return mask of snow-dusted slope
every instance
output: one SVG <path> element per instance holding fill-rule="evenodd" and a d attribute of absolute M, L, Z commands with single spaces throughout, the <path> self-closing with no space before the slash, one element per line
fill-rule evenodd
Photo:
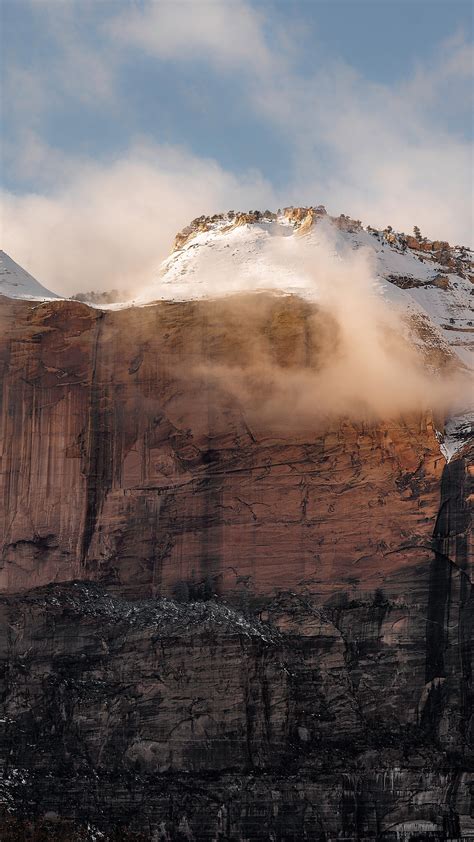
<path fill-rule="evenodd" d="M 0 250 L 0 294 L 12 298 L 18 298 L 35 300 L 54 299 L 60 297 L 46 288 L 41 284 L 31 275 L 7 255 L 4 251 Z"/>
<path fill-rule="evenodd" d="M 362 283 L 364 295 L 375 296 L 401 315 L 412 341 L 427 353 L 428 366 L 440 354 L 450 358 L 457 368 L 474 369 L 474 282 L 472 252 L 462 247 L 450 247 L 447 243 L 419 240 L 387 230 L 364 229 L 360 223 L 345 216 L 334 218 L 327 215 L 324 209 L 290 208 L 279 214 L 257 213 L 225 215 L 198 219 L 177 236 L 174 251 L 163 263 L 155 280 L 135 303 L 144 304 L 157 300 L 184 300 L 224 296 L 239 292 L 271 290 L 280 294 L 294 293 L 312 301 L 324 301 L 332 292 L 330 286 L 338 283 L 336 268 L 339 264 L 345 277 L 342 295 L 352 283 Z M 458 408 L 439 435 L 441 448 L 448 462 L 471 438 L 474 432 L 474 394 L 462 395 L 463 411 Z"/>
<path fill-rule="evenodd" d="M 436 262 L 436 253 L 406 247 L 406 239 L 385 231 L 364 230 L 360 224 L 345 217 L 334 219 L 326 215 L 313 215 L 311 219 L 293 218 L 290 213 L 238 224 L 224 216 L 206 225 L 207 230 L 188 229 L 187 237 L 177 236 L 178 246 L 162 265 L 158 277 L 135 303 L 141 304 L 155 300 L 183 300 L 220 296 L 242 291 L 270 290 L 298 294 L 317 302 L 324 294 L 324 275 L 327 258 L 350 265 L 351 253 L 360 252 L 367 256 L 367 276 L 373 292 L 404 313 L 426 325 L 425 342 L 432 341 L 454 353 L 462 365 L 474 368 L 474 286 L 470 279 L 453 272 L 454 265 L 470 267 L 472 253 L 451 248 L 451 266 Z M 462 252 L 464 263 L 458 257 Z"/>

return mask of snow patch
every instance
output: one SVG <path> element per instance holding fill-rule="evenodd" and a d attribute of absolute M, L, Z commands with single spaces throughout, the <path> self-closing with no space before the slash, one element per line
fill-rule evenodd
<path fill-rule="evenodd" d="M 10 298 L 24 299 L 29 300 L 53 300 L 61 297 L 47 289 L 30 274 L 5 253 L 4 251 L 0 250 L 0 294 Z"/>
<path fill-rule="evenodd" d="M 451 417 L 446 421 L 444 433 L 438 432 L 438 438 L 440 442 L 440 449 L 448 463 L 474 436 L 474 409 L 468 409 Z"/>

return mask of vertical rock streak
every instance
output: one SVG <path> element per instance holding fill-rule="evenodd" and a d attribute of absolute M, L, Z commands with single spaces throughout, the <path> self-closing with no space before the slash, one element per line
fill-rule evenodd
<path fill-rule="evenodd" d="M 114 467 L 113 428 L 113 409 L 110 405 L 109 386 L 103 368 L 101 338 L 104 322 L 104 314 L 100 314 L 96 321 L 91 364 L 90 395 L 88 403 L 88 414 L 85 438 L 87 443 L 86 448 L 84 471 L 86 478 L 86 486 L 84 520 L 82 531 L 81 562 L 83 566 L 87 566 L 87 556 L 96 527 L 102 504 L 112 485 Z"/>

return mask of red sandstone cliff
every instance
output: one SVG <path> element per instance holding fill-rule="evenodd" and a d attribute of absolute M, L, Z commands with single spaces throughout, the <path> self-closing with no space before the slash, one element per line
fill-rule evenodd
<path fill-rule="evenodd" d="M 50 832 L 86 834 L 88 821 L 98 827 L 156 833 L 144 839 L 321 839 L 411 836 L 412 828 L 430 828 L 437 839 L 471 833 L 468 774 L 469 770 L 472 607 L 468 517 L 469 481 L 466 458 L 458 458 L 446 469 L 430 416 L 361 423 L 345 419 L 300 427 L 244 411 L 234 393 L 196 374 L 203 361 L 227 361 L 246 352 L 226 304 L 215 302 L 161 303 L 147 308 L 104 313 L 73 302 L 30 303 L 2 301 L 2 566 L 3 612 L 5 800 L 4 838 L 27 834 L 25 819 L 40 815 Z M 259 299 L 259 321 L 277 360 L 315 365 L 322 340 L 312 308 L 297 299 Z M 98 775 L 102 794 L 97 804 L 88 782 Z M 94 580 L 95 586 L 58 584 L 72 580 Z M 165 596 L 175 601 L 142 601 Z M 191 771 L 196 783 L 182 782 Z"/>
<path fill-rule="evenodd" d="M 71 301 L 38 305 L 14 302 L 2 305 L 9 325 L 1 343 L 2 377 L 2 589 L 14 590 L 75 578 L 89 578 L 119 585 L 136 596 L 171 594 L 177 583 L 210 578 L 217 594 L 241 591 L 269 596 L 281 589 L 308 588 L 322 595 L 340 590 L 371 591 L 428 553 L 444 463 L 430 416 L 413 416 L 397 421 L 356 423 L 348 419 L 299 424 L 284 407 L 283 419 L 261 419 L 255 409 L 246 414 L 230 391 L 196 374 L 203 360 L 219 363 L 245 353 L 233 331 L 229 305 L 209 302 L 156 305 L 145 309 L 103 313 Z M 274 354 L 303 365 L 308 352 L 317 358 L 319 338 L 310 307 L 294 299 L 266 301 L 261 320 Z"/>
<path fill-rule="evenodd" d="M 472 498 L 472 446 L 468 442 L 448 464 L 440 450 L 435 420 L 428 410 L 391 418 L 319 412 L 317 395 L 308 414 L 296 414 L 285 385 L 302 371 L 317 371 L 326 354 L 338 352 L 338 325 L 316 304 L 292 295 L 256 294 L 229 299 L 155 303 L 146 307 L 99 311 L 79 302 L 0 300 L 0 500 L 0 680 L 1 840 L 134 841 L 149 842 L 232 840 L 383 840 L 466 839 L 474 835 L 472 804 L 472 562 L 469 508 Z M 213 218 L 201 220 L 177 242 L 180 249 L 193 234 L 212 230 Z M 262 348 L 272 377 L 263 378 L 250 365 Z M 452 364 L 449 347 L 430 348 L 436 363 Z M 287 217 L 304 227 L 308 209 L 288 209 Z M 337 224 L 352 231 L 353 222 L 344 216 Z M 237 217 L 235 228 L 256 221 Z"/>

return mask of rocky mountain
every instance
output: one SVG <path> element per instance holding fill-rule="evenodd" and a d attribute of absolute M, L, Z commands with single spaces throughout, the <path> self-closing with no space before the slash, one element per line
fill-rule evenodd
<path fill-rule="evenodd" d="M 315 840 L 474 839 L 472 724 L 472 562 L 469 508 L 472 499 L 473 445 L 467 373 L 472 347 L 472 264 L 469 250 L 369 229 L 346 217 L 331 218 L 319 207 L 200 218 L 181 233 L 157 280 L 132 305 L 99 310 L 77 301 L 32 302 L 13 296 L 1 299 L 1 595 L 2 712 L 0 717 L 2 840 Z M 352 407 L 357 366 L 340 385 L 341 373 L 356 361 L 366 333 L 377 340 L 376 359 L 385 361 L 373 396 L 361 375 L 356 385 L 362 400 Z M 462 391 L 453 413 L 435 394 L 440 383 Z M 380 314 L 376 300 L 398 317 L 373 337 L 370 328 Z M 413 400 L 425 387 L 433 390 L 433 404 Z"/>
<path fill-rule="evenodd" d="M 324 285 L 322 275 L 327 266 L 317 259 L 321 252 L 340 260 L 358 252 L 366 254 L 372 292 L 392 306 L 402 308 L 413 321 L 425 323 L 427 330 L 421 332 L 426 343 L 430 331 L 432 342 L 444 348 L 448 346 L 469 366 L 473 366 L 473 287 L 474 273 L 473 252 L 466 247 L 394 233 L 391 228 L 379 231 L 370 227 L 364 229 L 359 221 L 346 216 L 330 217 L 322 206 L 314 208 L 287 208 L 277 214 L 269 212 L 233 213 L 199 218 L 177 235 L 173 252 L 162 265 L 156 281 L 137 298 L 137 303 L 158 300 L 196 299 L 227 295 L 244 290 L 248 292 L 266 290 L 294 294 L 313 302 L 321 301 Z"/>

